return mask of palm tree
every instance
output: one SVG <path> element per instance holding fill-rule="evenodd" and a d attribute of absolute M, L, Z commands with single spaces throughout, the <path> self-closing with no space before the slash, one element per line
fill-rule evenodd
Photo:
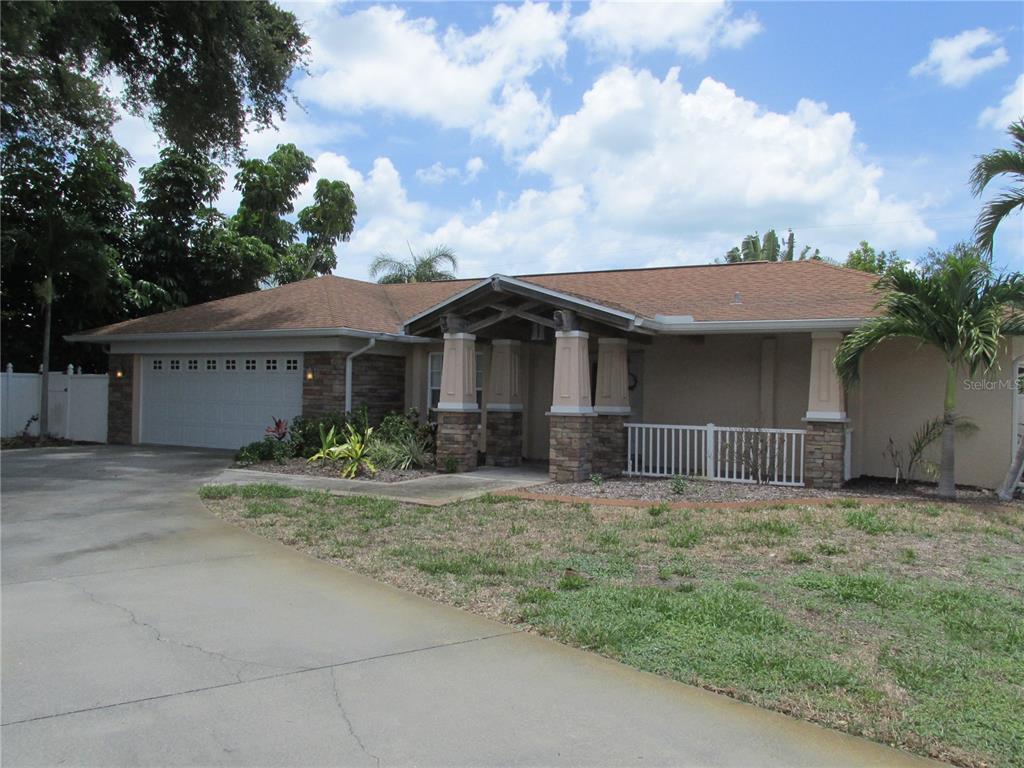
<path fill-rule="evenodd" d="M 1005 174 L 1019 184 L 1004 191 L 984 205 L 980 213 L 975 228 L 976 244 L 983 254 L 991 256 L 995 231 L 1004 218 L 1016 209 L 1024 208 L 1024 118 L 1010 124 L 1007 130 L 1012 139 L 1013 149 L 998 149 L 980 156 L 971 174 L 969 184 L 974 196 L 980 196 L 990 182 Z"/>
<path fill-rule="evenodd" d="M 452 280 L 456 279 L 457 260 L 453 250 L 443 244 L 434 247 L 419 255 L 415 254 L 409 245 L 410 258 L 406 260 L 396 258 L 389 254 L 383 253 L 374 259 L 370 266 L 370 277 L 378 278 L 378 282 L 383 284 L 412 283 Z M 450 265 L 451 271 L 443 269 L 445 264 Z"/>
<path fill-rule="evenodd" d="M 928 264 L 919 272 L 901 264 L 883 275 L 876 285 L 883 293 L 877 307 L 883 311 L 881 315 L 866 322 L 846 337 L 837 350 L 835 366 L 845 385 L 853 384 L 859 377 L 859 363 L 864 354 L 888 339 L 899 337 L 913 338 L 938 349 L 946 361 L 946 376 L 938 494 L 945 498 L 955 497 L 955 443 L 957 378 L 961 370 L 973 376 L 980 370 L 989 370 L 997 363 L 1002 343 L 1007 335 L 1024 334 L 1024 316 L 1016 311 L 1024 308 L 1024 277 L 1019 273 L 996 276 L 989 261 L 981 256 L 974 246 L 959 244 L 944 253 L 931 253 Z"/>
<path fill-rule="evenodd" d="M 785 242 L 780 241 L 775 229 L 769 229 L 761 238 L 756 232 L 743 238 L 740 246 L 731 248 L 723 258 L 724 263 L 736 263 L 756 261 L 793 261 L 795 257 L 795 237 L 792 229 L 788 230 Z M 820 260 L 820 250 L 814 249 L 812 253 L 811 246 L 804 246 L 799 256 L 799 260 Z"/>

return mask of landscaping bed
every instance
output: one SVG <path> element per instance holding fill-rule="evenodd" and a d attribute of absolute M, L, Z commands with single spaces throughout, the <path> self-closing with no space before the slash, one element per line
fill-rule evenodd
<path fill-rule="evenodd" d="M 872 480 L 857 480 L 838 490 L 705 480 L 700 478 L 624 478 L 598 479 L 573 483 L 553 482 L 532 486 L 527 490 L 532 494 L 559 497 L 590 498 L 655 502 L 726 503 L 731 502 L 787 500 L 805 498 L 876 498 L 937 500 L 935 485 L 915 482 L 896 485 L 890 481 Z M 958 501 L 962 503 L 994 502 L 996 498 L 993 492 L 983 489 L 960 487 L 958 491 Z"/>
<path fill-rule="evenodd" d="M 391 584 L 603 654 L 636 667 L 812 721 L 965 766 L 1020 766 L 1024 747 L 1024 515 L 1022 507 L 840 499 L 826 505 L 783 504 L 735 509 L 673 510 L 663 503 L 646 509 L 533 501 L 498 495 L 430 509 L 374 497 L 342 497 L 266 484 L 205 487 L 200 493 L 214 514 L 252 531 Z"/>
<path fill-rule="evenodd" d="M 250 464 L 236 465 L 236 468 L 295 475 L 326 477 L 337 479 L 342 476 L 337 462 L 311 462 L 303 458 L 291 458 L 281 463 L 274 461 L 263 461 Z M 420 469 L 380 469 L 373 473 L 363 473 L 349 479 L 364 480 L 372 480 L 378 482 L 398 482 L 420 478 L 435 474 L 434 470 Z"/>

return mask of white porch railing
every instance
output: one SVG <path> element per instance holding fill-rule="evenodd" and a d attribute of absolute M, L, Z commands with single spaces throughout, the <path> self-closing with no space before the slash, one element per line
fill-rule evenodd
<path fill-rule="evenodd" d="M 805 430 L 734 427 L 650 424 L 627 423 L 627 459 L 626 474 L 653 477 L 690 476 L 725 481 L 795 486 L 804 485 L 804 452 Z"/>

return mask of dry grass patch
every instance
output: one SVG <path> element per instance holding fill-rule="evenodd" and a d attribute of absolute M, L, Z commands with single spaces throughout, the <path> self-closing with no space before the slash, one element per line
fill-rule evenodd
<path fill-rule="evenodd" d="M 369 497 L 342 497 L 250 486 L 204 489 L 203 495 L 213 512 L 251 530 L 420 594 L 541 632 L 656 673 L 965 766 L 1020 765 L 1024 749 L 1024 525 L 1023 509 L 896 501 L 884 505 L 842 498 L 824 507 L 797 504 L 735 510 L 672 510 L 661 504 L 644 509 L 534 502 L 499 495 L 433 509 Z"/>

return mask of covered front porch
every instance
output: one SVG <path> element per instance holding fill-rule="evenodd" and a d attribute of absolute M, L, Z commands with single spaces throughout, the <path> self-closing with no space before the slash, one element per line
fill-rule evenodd
<path fill-rule="evenodd" d="M 409 399 L 437 419 L 438 467 L 451 471 L 473 471 L 481 460 L 492 466 L 518 466 L 523 460 L 548 461 L 550 478 L 564 482 L 584 480 L 594 475 L 695 476 L 743 482 L 836 487 L 849 476 L 849 430 L 844 395 L 830 362 L 841 337 L 836 331 L 670 333 L 646 327 L 632 314 L 508 278 L 496 277 L 409 321 L 406 332 L 438 339 L 422 349 L 410 369 Z"/>

